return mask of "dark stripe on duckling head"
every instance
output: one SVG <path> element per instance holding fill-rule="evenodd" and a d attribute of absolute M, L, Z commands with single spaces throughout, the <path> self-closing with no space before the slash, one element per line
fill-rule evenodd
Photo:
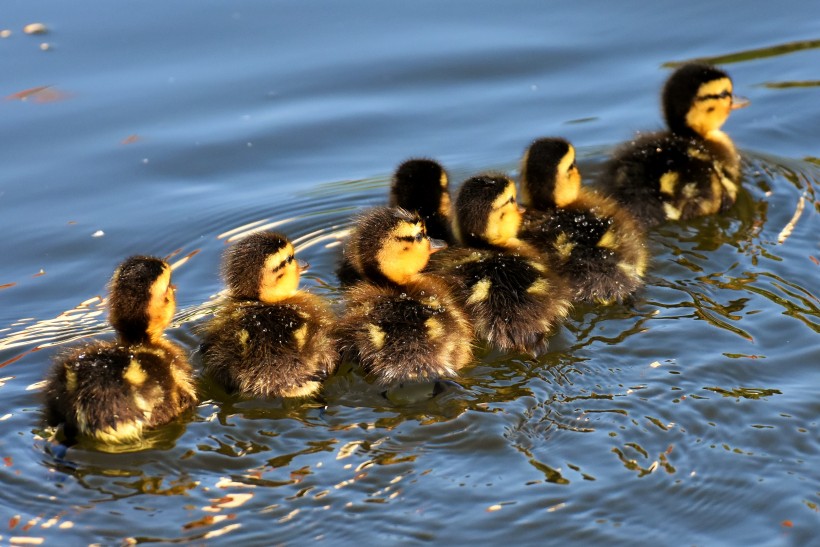
<path fill-rule="evenodd" d="M 155 281 L 169 268 L 168 264 L 159 258 L 146 256 L 132 256 L 125 260 L 115 271 L 109 285 L 110 294 L 109 301 L 110 323 L 118 333 L 126 342 L 133 343 L 144 341 L 148 335 L 149 320 L 148 309 L 151 299 L 151 289 Z"/>
<path fill-rule="evenodd" d="M 570 143 L 564 139 L 556 138 L 542 138 L 534 141 L 527 150 L 522 161 L 521 170 L 521 184 L 522 204 L 540 210 L 544 210 L 555 207 L 555 195 L 558 165 L 571 149 Z"/>
<path fill-rule="evenodd" d="M 664 114 L 667 124 L 674 133 L 683 134 L 691 134 L 695 132 L 686 124 L 686 117 L 694 101 L 698 99 L 698 91 L 701 85 L 708 82 L 729 77 L 727 73 L 711 65 L 700 63 L 688 63 L 677 69 L 670 77 L 663 88 L 662 99 Z"/>
<path fill-rule="evenodd" d="M 249 235 L 230 246 L 223 255 L 222 273 L 229 291 L 234 298 L 255 300 L 259 298 L 260 286 L 267 258 L 279 252 L 291 243 L 283 234 L 272 232 L 258 232 Z M 281 268 L 288 264 L 287 257 L 275 266 Z"/>

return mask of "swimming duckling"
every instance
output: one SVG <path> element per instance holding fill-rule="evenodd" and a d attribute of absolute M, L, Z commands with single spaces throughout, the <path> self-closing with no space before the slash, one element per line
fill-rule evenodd
<path fill-rule="evenodd" d="M 319 391 L 323 380 L 334 371 L 338 361 L 337 342 L 333 334 L 334 317 L 327 303 L 315 295 L 298 290 L 300 274 L 306 267 L 295 259 L 293 246 L 284 235 L 271 232 L 258 232 L 243 238 L 225 251 L 222 268 L 229 295 L 226 303 L 219 308 L 214 317 L 206 326 L 201 350 L 205 372 L 229 391 L 252 397 L 307 397 Z"/>
<path fill-rule="evenodd" d="M 733 84 L 727 73 L 708 64 L 690 63 L 677 69 L 664 85 L 662 100 L 668 131 L 646 134 L 618 149 L 606 166 L 599 180 L 601 187 L 629 210 L 648 227 L 670 220 L 686 219 L 725 211 L 735 202 L 740 184 L 740 158 L 731 139 L 720 129 L 733 109 L 745 106 L 747 102 L 733 99 Z"/>
<path fill-rule="evenodd" d="M 466 314 L 456 302 L 445 282 L 433 275 L 423 272 L 431 254 L 446 246 L 444 242 L 427 237 L 423 220 L 416 214 L 400 208 L 379 207 L 366 212 L 358 219 L 348 244 L 348 253 L 364 281 L 354 284 L 345 294 L 346 312 L 340 323 L 340 335 L 346 350 L 355 355 L 365 372 L 378 384 L 386 386 L 404 383 L 428 382 L 454 376 L 471 360 L 473 332 Z"/>
<path fill-rule="evenodd" d="M 571 306 L 569 290 L 565 282 L 549 268 L 532 246 L 517 237 L 523 215 L 516 201 L 516 190 L 513 181 L 503 175 L 487 174 L 470 178 L 462 185 L 456 201 L 454 231 L 465 247 L 451 249 L 433 256 L 429 269 L 453 280 L 457 298 L 463 303 L 474 324 L 477 335 L 501 350 L 515 350 L 536 356 L 546 350 L 548 334 L 567 316 Z"/>
<path fill-rule="evenodd" d="M 449 244 L 455 243 L 451 228 L 451 205 L 448 174 L 442 166 L 434 160 L 422 158 L 413 158 L 405 161 L 398 166 L 392 178 L 389 199 L 390 207 L 400 207 L 409 211 L 418 213 L 425 223 L 427 233 L 430 237 L 442 240 Z M 336 272 L 341 285 L 348 286 L 362 279 L 352 261 L 353 257 L 343 254 Z"/>
<path fill-rule="evenodd" d="M 557 273 L 567 281 L 573 291 L 573 300 L 603 303 L 622 301 L 642 286 L 648 260 L 645 236 L 636 219 L 614 200 L 601 196 L 582 187 L 574 148 L 567 140 L 555 138 L 542 138 L 534 141 L 526 151 L 521 164 L 521 188 L 522 202 L 527 208 L 520 237 L 531 243 L 539 250 L 547 254 Z"/>
<path fill-rule="evenodd" d="M 116 341 L 100 341 L 70 349 L 58 357 L 48 376 L 45 389 L 47 422 L 54 427 L 62 423 L 65 435 L 71 441 L 77 434 L 114 444 L 139 440 L 145 429 L 168 423 L 197 402 L 191 367 L 183 350 L 163 337 L 163 333 L 172 320 L 176 304 L 170 266 L 160 258 L 133 256 L 124 261 L 115 271 L 110 283 L 109 320 L 118 336 Z"/>

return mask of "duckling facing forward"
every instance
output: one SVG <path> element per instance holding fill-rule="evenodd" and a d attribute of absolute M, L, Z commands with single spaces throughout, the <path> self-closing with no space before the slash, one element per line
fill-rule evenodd
<path fill-rule="evenodd" d="M 349 288 L 345 295 L 346 313 L 340 323 L 340 335 L 346 350 L 357 357 L 363 369 L 376 383 L 386 386 L 410 382 L 428 382 L 455 376 L 471 360 L 473 331 L 466 315 L 451 294 L 448 285 L 434 275 L 422 273 L 432 253 L 445 246 L 444 242 L 427 237 L 423 220 L 418 215 L 399 208 L 379 207 L 364 213 L 357 221 L 346 249 L 363 280 Z"/>
<path fill-rule="evenodd" d="M 683 220 L 725 211 L 735 202 L 740 184 L 740 158 L 731 139 L 720 129 L 733 109 L 747 105 L 747 101 L 733 99 L 733 82 L 726 72 L 707 64 L 689 63 L 677 69 L 665 84 L 662 95 L 663 110 L 669 131 L 646 134 L 617 150 L 599 178 L 601 188 L 630 210 L 641 222 L 650 227 L 668 220 Z"/>
<path fill-rule="evenodd" d="M 390 207 L 399 207 L 418 214 L 424 221 L 427 233 L 432 238 L 442 240 L 448 244 L 455 243 L 451 228 L 451 205 L 448 174 L 440 164 L 432 159 L 414 158 L 405 161 L 398 166 L 392 178 L 389 199 Z M 341 285 L 347 287 L 362 279 L 359 269 L 352 261 L 358 257 L 345 251 L 337 268 L 336 273 Z M 353 247 L 347 246 L 348 251 Z"/>
<path fill-rule="evenodd" d="M 601 303 L 609 303 L 624 300 L 642 286 L 648 260 L 645 235 L 636 219 L 615 201 L 582 188 L 574 147 L 566 140 L 555 138 L 542 138 L 534 141 L 526 151 L 521 166 L 521 186 L 522 202 L 527 208 L 520 237 L 546 254 L 558 273 L 568 282 L 573 292 L 573 300 Z"/>
<path fill-rule="evenodd" d="M 109 286 L 109 319 L 118 336 L 115 342 L 97 342 L 71 349 L 59 356 L 48 375 L 45 390 L 47 422 L 53 426 L 62 424 L 66 437 L 72 441 L 78 434 L 111 444 L 137 441 L 146 429 L 167 423 L 196 404 L 197 399 L 190 365 L 182 348 L 162 338 L 163 332 L 171 322 L 176 304 L 170 266 L 158 257 L 135 256 L 127 259 L 116 269 Z"/>
<path fill-rule="evenodd" d="M 569 290 L 565 282 L 548 267 L 533 247 L 517 238 L 523 215 L 516 201 L 516 190 L 513 181 L 503 175 L 487 174 L 468 179 L 461 187 L 456 202 L 454 231 L 465 247 L 453 249 L 434 255 L 429 268 L 454 282 L 456 296 L 463 304 L 473 322 L 477 335 L 501 350 L 515 350 L 537 356 L 546 350 L 548 336 L 567 315 L 571 307 Z"/>
<path fill-rule="evenodd" d="M 327 304 L 318 296 L 298 290 L 300 272 L 306 268 L 295 259 L 293 246 L 284 235 L 271 232 L 258 232 L 248 236 L 227 249 L 223 258 L 223 273 L 229 293 L 228 299 L 206 326 L 201 351 L 205 372 L 229 391 L 252 397 L 305 397 L 318 393 L 324 379 L 335 370 L 339 357 L 336 339 L 333 335 L 334 316 Z"/>

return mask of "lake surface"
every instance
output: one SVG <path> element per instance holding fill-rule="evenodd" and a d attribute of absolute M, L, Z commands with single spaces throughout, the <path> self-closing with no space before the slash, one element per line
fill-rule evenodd
<path fill-rule="evenodd" d="M 813 2 L 540 2 L 216 1 L 143 3 L 4 0 L 0 28 L 13 31 L 0 41 L 0 112 L 4 137 L 0 152 L 0 423 L 0 544 L 185 543 L 299 544 L 317 539 L 333 545 L 446 543 L 453 544 L 807 545 L 820 535 L 820 313 L 820 158 L 820 4 Z M 172 256 L 180 305 L 170 337 L 192 351 L 199 345 L 196 330 L 222 286 L 216 270 L 229 235 L 271 223 L 299 243 L 299 256 L 313 265 L 303 284 L 338 300 L 333 269 L 351 214 L 385 200 L 391 171 L 408 156 L 430 156 L 448 166 L 453 182 L 490 168 L 516 174 L 518 159 L 532 138 L 560 134 L 577 145 L 582 173 L 589 182 L 613 148 L 639 130 L 660 128 L 658 93 L 674 62 L 709 59 L 731 72 L 737 93 L 752 100 L 724 126 L 744 155 L 744 193 L 727 215 L 665 225 L 649 234 L 653 261 L 648 285 L 631 306 L 578 307 L 537 362 L 483 350 L 456 387 L 429 401 L 395 406 L 348 367 L 328 382 L 322 405 L 237 400 L 202 382 L 202 402 L 190 418 L 152 433 L 140 450 L 112 455 L 82 443 L 58 458 L 44 428 L 37 389 L 56 351 L 81 337 L 111 337 L 101 299 L 114 266 L 131 253 Z M 44 35 L 25 35 L 22 27 L 39 21 L 49 28 Z"/>

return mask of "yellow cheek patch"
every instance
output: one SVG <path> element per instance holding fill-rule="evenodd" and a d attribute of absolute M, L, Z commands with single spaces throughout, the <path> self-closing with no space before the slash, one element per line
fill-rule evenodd
<path fill-rule="evenodd" d="M 368 334 L 371 342 L 377 350 L 381 350 L 384 345 L 386 334 L 379 326 L 371 323 L 367 325 Z"/>
<path fill-rule="evenodd" d="M 496 245 L 505 246 L 509 243 L 509 240 L 516 237 L 521 223 L 521 214 L 515 200 L 516 192 L 514 184 L 510 182 L 506 189 L 499 197 L 495 199 L 492 205 L 492 210 L 487 221 L 485 236 L 488 242 Z"/>
<path fill-rule="evenodd" d="M 473 287 L 470 295 L 466 302 L 468 304 L 475 304 L 483 301 L 487 299 L 491 288 L 491 279 L 485 278 L 477 282 Z"/>
<path fill-rule="evenodd" d="M 133 386 L 138 387 L 142 385 L 147 380 L 147 374 L 136 360 L 131 360 L 122 377 Z"/>
<path fill-rule="evenodd" d="M 556 181 L 554 193 L 554 201 L 557 207 L 566 207 L 575 201 L 578 197 L 581 182 L 580 175 L 576 167 L 570 171 L 570 167 L 575 161 L 575 150 L 571 145 L 569 150 L 561 160 L 558 165 L 556 175 Z"/>
<path fill-rule="evenodd" d="M 729 116 L 732 104 L 732 81 L 726 77 L 701 84 L 695 99 L 686 117 L 687 124 L 702 136 L 706 136 L 709 132 L 719 129 Z"/>
<path fill-rule="evenodd" d="M 675 194 L 675 190 L 679 181 L 679 174 L 676 172 L 668 172 L 661 176 L 660 181 L 660 192 L 671 196 Z"/>
<path fill-rule="evenodd" d="M 423 233 L 423 227 L 421 223 L 410 224 L 405 222 L 395 228 L 386 242 L 378 252 L 376 258 L 381 272 L 389 279 L 399 284 L 405 284 L 414 278 L 428 264 L 430 253 L 430 246 L 429 239 L 423 237 L 417 240 L 418 235 Z"/>
<path fill-rule="evenodd" d="M 155 339 L 162 336 L 164 330 L 170 323 L 173 317 L 176 304 L 173 289 L 169 290 L 171 278 L 171 271 L 170 267 L 166 266 L 161 274 L 153 283 L 150 290 L 150 300 L 147 312 L 149 322 L 148 325 L 148 333 L 150 338 Z"/>
<path fill-rule="evenodd" d="M 275 253 L 270 255 L 266 258 L 259 293 L 259 300 L 265 303 L 275 303 L 291 295 L 298 289 L 299 281 L 299 269 L 297 261 L 293 258 L 294 252 L 292 245 L 288 244 Z"/>

